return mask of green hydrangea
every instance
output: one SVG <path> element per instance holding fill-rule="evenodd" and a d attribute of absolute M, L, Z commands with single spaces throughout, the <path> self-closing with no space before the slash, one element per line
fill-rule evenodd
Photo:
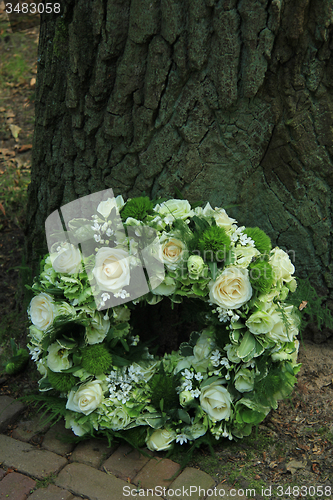
<path fill-rule="evenodd" d="M 140 197 L 129 200 L 121 210 L 121 218 L 125 221 L 129 217 L 131 217 L 138 220 L 142 220 L 153 211 L 153 205 L 151 201 L 148 197 Z"/>
<path fill-rule="evenodd" d="M 255 246 L 259 251 L 259 252 L 263 254 L 268 253 L 271 251 L 272 247 L 271 241 L 268 235 L 263 231 L 257 227 L 253 227 L 255 228 L 245 228 L 244 233 L 254 241 L 255 245 Z"/>
<path fill-rule="evenodd" d="M 205 261 L 221 261 L 225 258 L 228 251 L 230 247 L 231 241 L 230 237 L 226 233 L 224 229 L 218 226 L 211 226 L 205 230 L 199 239 L 198 243 L 198 247 Z"/>
<path fill-rule="evenodd" d="M 107 372 L 110 367 L 112 363 L 112 357 L 105 345 L 101 344 L 95 344 L 93 345 L 89 345 L 82 350 L 82 361 L 81 363 L 83 368 L 90 373 L 94 375 L 103 373 Z"/>
<path fill-rule="evenodd" d="M 265 294 L 269 293 L 273 284 L 275 280 L 274 275 L 274 271 L 271 265 L 266 261 L 262 261 L 258 260 L 250 265 L 250 270 L 249 274 L 250 280 L 252 287 L 260 292 L 260 293 Z"/>
<path fill-rule="evenodd" d="M 48 379 L 50 383 L 53 388 L 60 392 L 66 392 L 70 391 L 72 387 L 76 384 L 77 380 L 73 374 L 69 373 L 54 372 L 50 370 L 48 370 Z"/>

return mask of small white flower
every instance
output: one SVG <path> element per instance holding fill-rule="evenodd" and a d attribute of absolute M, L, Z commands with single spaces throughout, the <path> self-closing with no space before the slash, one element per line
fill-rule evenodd
<path fill-rule="evenodd" d="M 110 228 L 109 227 L 106 231 L 106 235 L 109 237 L 111 237 L 114 233 L 114 231 Z"/>
<path fill-rule="evenodd" d="M 101 296 L 102 300 L 105 301 L 109 299 L 110 299 L 110 295 L 107 293 L 102 293 Z M 108 319 L 107 317 L 106 319 Z"/>
<path fill-rule="evenodd" d="M 186 444 L 188 440 L 186 436 L 187 435 L 181 434 L 179 435 L 177 435 L 176 442 L 176 443 L 180 443 L 181 445 L 185 443 Z"/>
<path fill-rule="evenodd" d="M 203 378 L 202 374 L 200 373 L 202 372 L 198 372 L 195 376 L 195 378 L 197 381 L 201 381 Z"/>
<path fill-rule="evenodd" d="M 101 240 L 101 236 L 97 234 L 94 234 L 94 239 L 96 242 L 100 242 Z"/>
<path fill-rule="evenodd" d="M 185 369 L 182 373 L 182 374 L 185 378 L 189 380 L 193 379 L 194 375 L 194 372 L 192 372 L 187 369 Z"/>
<path fill-rule="evenodd" d="M 200 396 L 201 392 L 198 388 L 194 390 L 192 390 L 190 391 L 191 395 L 195 398 L 198 398 Z"/>

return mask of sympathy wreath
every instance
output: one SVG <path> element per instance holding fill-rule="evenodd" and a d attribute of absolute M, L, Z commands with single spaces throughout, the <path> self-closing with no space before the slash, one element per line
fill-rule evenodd
<path fill-rule="evenodd" d="M 287 253 L 278 248 L 272 249 L 269 237 L 259 228 L 240 227 L 223 209 L 209 206 L 192 208 L 188 201 L 177 199 L 155 202 L 146 197 L 130 199 L 126 202 L 119 196 L 101 201 L 91 218 L 77 218 L 69 222 L 70 238 L 54 244 L 49 255 L 44 258 L 39 276 L 32 288 L 35 294 L 28 308 L 30 320 L 28 347 L 42 377 L 39 382 L 40 391 L 51 391 L 62 405 L 66 426 L 79 436 L 101 433 L 109 437 L 122 437 L 138 446 L 145 443 L 150 450 L 167 450 L 177 443 L 191 442 L 203 436 L 234 439 L 249 435 L 253 426 L 260 423 L 279 400 L 289 395 L 296 380 L 298 346 L 298 309 L 286 302 L 288 294 L 295 291 L 294 267 Z M 158 353 L 159 333 L 144 320 L 160 302 L 168 305 L 169 335 L 173 330 L 181 333 L 178 349 Z M 178 306 L 177 325 L 172 325 L 173 312 Z M 194 330 L 188 333 L 189 323 Z M 147 288 L 143 295 L 143 282 Z M 139 316 L 145 310 L 148 315 Z"/>

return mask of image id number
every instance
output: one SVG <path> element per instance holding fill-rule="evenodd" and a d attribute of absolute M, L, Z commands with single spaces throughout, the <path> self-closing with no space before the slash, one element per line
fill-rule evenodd
<path fill-rule="evenodd" d="M 280 486 L 277 487 L 277 495 L 280 496 L 284 495 L 286 496 L 290 496 L 298 498 L 300 495 L 304 496 L 317 497 L 331 497 L 331 493 L 333 493 L 332 489 L 330 485 L 324 486 L 319 485 L 317 486 L 295 486 L 291 487 L 291 486 L 286 487 Z"/>
<path fill-rule="evenodd" d="M 20 3 L 15 4 L 11 3 L 5 3 L 5 12 L 8 14 L 36 14 L 49 13 L 47 14 L 54 13 L 60 13 L 61 7 L 60 3 L 29 3 L 31 4 L 26 3 L 18 4 Z"/>

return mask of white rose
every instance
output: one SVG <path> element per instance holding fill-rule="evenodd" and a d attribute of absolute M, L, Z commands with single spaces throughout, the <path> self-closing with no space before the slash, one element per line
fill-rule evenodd
<path fill-rule="evenodd" d="M 40 330 L 44 331 L 48 329 L 52 325 L 54 317 L 55 311 L 55 305 L 52 297 L 45 293 L 41 293 L 37 296 L 36 296 L 31 300 L 29 310 L 32 323 Z"/>
<path fill-rule="evenodd" d="M 91 321 L 86 328 L 85 335 L 86 340 L 88 344 L 96 344 L 102 342 L 106 336 L 108 332 L 110 327 L 110 323 L 109 319 L 104 316 L 103 314 L 96 312 L 93 316 Z"/>
<path fill-rule="evenodd" d="M 240 307 L 244 304 L 249 301 L 252 295 L 252 288 L 248 276 L 248 270 L 238 267 L 232 266 L 225 269 L 216 281 L 211 281 L 209 284 L 210 292 L 209 296 L 211 302 L 216 304 L 226 309 L 235 309 Z"/>
<path fill-rule="evenodd" d="M 223 386 L 221 382 L 217 380 L 209 385 L 201 389 L 200 404 L 203 410 L 214 420 L 218 421 L 229 418 L 231 414 L 231 397 L 227 389 Z"/>
<path fill-rule="evenodd" d="M 103 391 L 99 381 L 95 380 L 81 386 L 77 391 L 71 390 L 68 396 L 68 400 L 66 404 L 66 408 L 73 411 L 78 412 L 85 413 L 83 414 L 88 415 L 94 411 L 101 403 L 103 399 Z"/>
<path fill-rule="evenodd" d="M 108 198 L 108 200 L 100 202 L 97 208 L 97 211 L 105 218 L 107 218 L 110 214 L 113 208 L 116 208 L 117 212 L 123 207 L 125 203 L 122 196 L 120 195 L 115 198 Z"/>
<path fill-rule="evenodd" d="M 182 259 L 184 255 L 185 248 L 186 248 L 183 242 L 173 237 L 168 237 L 164 236 L 160 241 L 162 249 L 162 253 L 161 257 L 163 262 L 165 263 L 168 268 L 172 270 L 176 269 L 178 264 Z"/>
<path fill-rule="evenodd" d="M 54 372 L 60 372 L 71 367 L 73 362 L 68 358 L 69 354 L 69 351 L 57 342 L 51 344 L 48 348 L 47 362 L 47 366 Z"/>
<path fill-rule="evenodd" d="M 215 222 L 216 220 L 216 225 L 225 229 L 226 231 L 231 228 L 232 224 L 238 222 L 234 219 L 229 217 L 224 209 L 219 208 L 215 206 L 214 216 Z"/>
<path fill-rule="evenodd" d="M 104 291 L 109 291 L 113 293 L 117 292 L 130 283 L 130 273 L 129 256 L 127 252 L 121 249 L 103 247 L 98 250 L 96 257 L 95 266 L 93 270 L 93 274 L 100 289 Z"/>
<path fill-rule="evenodd" d="M 53 269 L 58 273 L 62 273 L 73 274 L 79 272 L 81 268 L 81 253 L 78 248 L 73 245 L 74 244 L 66 243 L 60 247 L 59 251 L 50 255 L 51 260 Z"/>
<path fill-rule="evenodd" d="M 160 205 L 155 205 L 154 211 L 159 213 L 164 219 L 167 224 L 172 223 L 176 219 L 185 219 L 193 215 L 194 213 L 189 202 L 186 200 L 175 199 L 171 199 L 164 202 Z"/>
<path fill-rule="evenodd" d="M 172 447 L 172 443 L 176 437 L 176 433 L 168 430 L 164 428 L 165 429 L 158 429 L 153 432 L 147 440 L 146 443 L 147 448 L 152 451 L 159 451 L 166 450 Z"/>
<path fill-rule="evenodd" d="M 264 311 L 257 311 L 251 315 L 245 323 L 251 333 L 256 334 L 254 335 L 261 334 L 265 334 L 269 332 L 273 328 L 274 324 L 274 320 L 271 315 Z"/>
<path fill-rule="evenodd" d="M 254 372 L 246 368 L 241 368 L 237 373 L 234 378 L 235 388 L 240 392 L 248 392 L 253 390 L 254 384 Z"/>
<path fill-rule="evenodd" d="M 277 280 L 282 280 L 285 282 L 289 282 L 293 280 L 292 274 L 294 273 L 295 269 L 294 265 L 292 264 L 288 254 L 281 249 L 277 247 L 272 250 L 273 255 L 270 257 L 269 262 L 272 266 Z"/>

